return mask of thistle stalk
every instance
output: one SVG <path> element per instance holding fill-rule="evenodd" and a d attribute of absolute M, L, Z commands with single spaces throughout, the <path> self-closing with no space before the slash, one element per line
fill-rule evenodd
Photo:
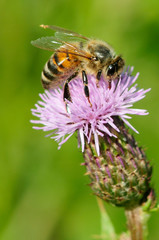
<path fill-rule="evenodd" d="M 141 207 L 137 207 L 135 208 L 130 210 L 126 210 L 125 213 L 126 213 L 128 229 L 129 229 L 131 236 L 131 240 L 141 240 L 145 239 L 143 237 L 143 233 L 144 229 L 143 228 L 143 224 L 142 211 Z"/>

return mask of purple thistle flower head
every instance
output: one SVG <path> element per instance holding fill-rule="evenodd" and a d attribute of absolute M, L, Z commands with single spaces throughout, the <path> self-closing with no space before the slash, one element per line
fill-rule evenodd
<path fill-rule="evenodd" d="M 137 89 L 137 84 L 135 84 L 139 74 L 135 76 L 131 76 L 133 68 L 129 69 L 122 73 L 119 80 L 113 80 L 111 84 L 111 89 L 109 89 L 107 81 L 102 78 L 99 82 L 99 86 L 96 85 L 96 78 L 92 75 L 88 75 L 88 84 L 90 95 L 91 107 L 84 93 L 84 89 L 82 79 L 78 77 L 69 83 L 70 91 L 72 102 L 68 102 L 68 109 L 66 109 L 66 105 L 63 99 L 63 90 L 60 88 L 53 90 L 47 91 L 43 94 L 40 94 L 41 101 L 40 101 L 35 105 L 36 109 L 32 109 L 32 114 L 40 119 L 30 121 L 35 124 L 40 124 L 43 126 L 34 126 L 33 129 L 41 129 L 44 131 L 52 131 L 48 136 L 50 136 L 58 142 L 59 147 L 71 137 L 75 131 L 78 131 L 78 141 L 82 148 L 82 152 L 84 152 L 86 140 L 89 144 L 93 135 L 97 153 L 99 156 L 100 154 L 98 135 L 102 137 L 106 134 L 112 137 L 118 137 L 109 129 L 114 129 L 116 133 L 120 131 L 114 122 L 113 117 L 117 116 L 121 118 L 123 122 L 136 132 L 138 133 L 136 129 L 129 123 L 127 119 L 130 119 L 132 114 L 139 115 L 145 115 L 149 113 L 145 110 L 132 108 L 134 103 L 144 98 L 146 92 L 150 91 L 150 89 L 145 90 L 141 89 Z"/>

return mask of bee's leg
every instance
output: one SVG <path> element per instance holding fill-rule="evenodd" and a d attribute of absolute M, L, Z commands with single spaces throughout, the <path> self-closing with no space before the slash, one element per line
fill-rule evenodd
<path fill-rule="evenodd" d="M 89 94 L 88 81 L 86 73 L 83 69 L 82 71 L 82 78 L 84 86 L 84 90 L 85 96 L 86 96 L 91 107 L 92 107 L 92 105 L 89 98 Z"/>
<path fill-rule="evenodd" d="M 97 73 L 96 80 L 96 84 L 98 88 L 99 86 L 99 82 L 101 77 L 102 71 L 100 68 Z"/>
<path fill-rule="evenodd" d="M 69 89 L 69 82 L 78 75 L 78 71 L 77 71 L 69 77 L 66 81 L 64 85 L 64 90 L 63 97 L 64 103 L 65 101 L 66 108 L 67 113 L 70 113 L 70 111 L 68 103 L 66 101 L 67 99 L 69 102 L 73 102 L 72 101 Z"/>
<path fill-rule="evenodd" d="M 69 81 L 67 79 L 64 85 L 64 89 L 63 98 L 64 102 L 67 100 L 71 102 L 72 102 L 69 89 L 69 83 L 68 85 Z"/>
<path fill-rule="evenodd" d="M 71 75 L 66 81 L 64 85 L 64 91 L 63 98 L 64 102 L 67 100 L 71 102 L 72 102 L 69 89 L 69 82 L 78 75 L 78 71 L 77 71 Z"/>
<path fill-rule="evenodd" d="M 114 91 L 115 92 L 118 86 L 120 78 L 120 75 L 117 76 L 117 81 Z"/>
<path fill-rule="evenodd" d="M 108 88 L 111 89 L 111 79 L 109 79 L 108 82 Z"/>

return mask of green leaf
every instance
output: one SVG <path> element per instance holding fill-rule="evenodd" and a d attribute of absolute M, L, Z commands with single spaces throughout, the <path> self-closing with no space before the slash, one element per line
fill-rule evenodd
<path fill-rule="evenodd" d="M 117 235 L 116 235 L 114 227 L 104 207 L 103 201 L 99 198 L 97 198 L 98 203 L 101 215 L 101 237 L 99 238 L 106 240 L 115 240 L 117 239 Z"/>

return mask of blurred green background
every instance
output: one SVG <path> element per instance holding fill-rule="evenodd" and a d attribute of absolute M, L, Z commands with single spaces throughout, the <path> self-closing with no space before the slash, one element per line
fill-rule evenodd
<path fill-rule="evenodd" d="M 80 165 L 83 160 L 80 151 L 77 147 L 77 141 L 75 136 L 62 146 L 61 151 L 57 150 L 57 143 L 50 139 L 45 137 L 45 132 L 33 130 L 30 121 L 33 117 L 30 111 L 39 98 L 38 94 L 43 91 L 40 81 L 41 70 L 51 54 L 49 52 L 34 48 L 29 42 L 34 39 L 51 34 L 51 31 L 40 29 L 39 24 L 49 24 L 61 26 L 83 34 L 90 37 L 92 36 L 106 41 L 114 47 L 117 53 L 122 53 L 128 65 L 135 66 L 134 74 L 139 71 L 140 75 L 138 82 L 140 87 L 152 89 L 145 99 L 135 105 L 135 107 L 146 108 L 151 113 L 147 116 L 134 116 L 131 122 L 140 132 L 136 137 L 139 143 L 144 146 L 148 157 L 154 166 L 152 182 L 159 197 L 159 153 L 158 149 L 159 141 L 159 23 L 159 2 L 155 0 L 146 0 L 142 1 L 134 0 L 109 1 L 105 0 L 82 0 L 78 1 L 72 0 L 18 0 L 0 0 L 0 7 L 1 11 L 0 18 L 1 25 L 0 34 L 0 64 L 1 98 L 0 161 L 0 240 L 79 240 L 92 239 L 92 234 L 100 234 L 100 216 L 95 196 L 93 196 L 91 190 L 87 185 L 89 181 L 88 177 L 84 175 L 85 171 L 84 167 Z M 126 223 L 123 209 L 105 205 L 114 223 L 118 233 L 126 229 Z M 159 213 L 153 213 L 149 222 L 150 240 L 159 240 Z"/>

